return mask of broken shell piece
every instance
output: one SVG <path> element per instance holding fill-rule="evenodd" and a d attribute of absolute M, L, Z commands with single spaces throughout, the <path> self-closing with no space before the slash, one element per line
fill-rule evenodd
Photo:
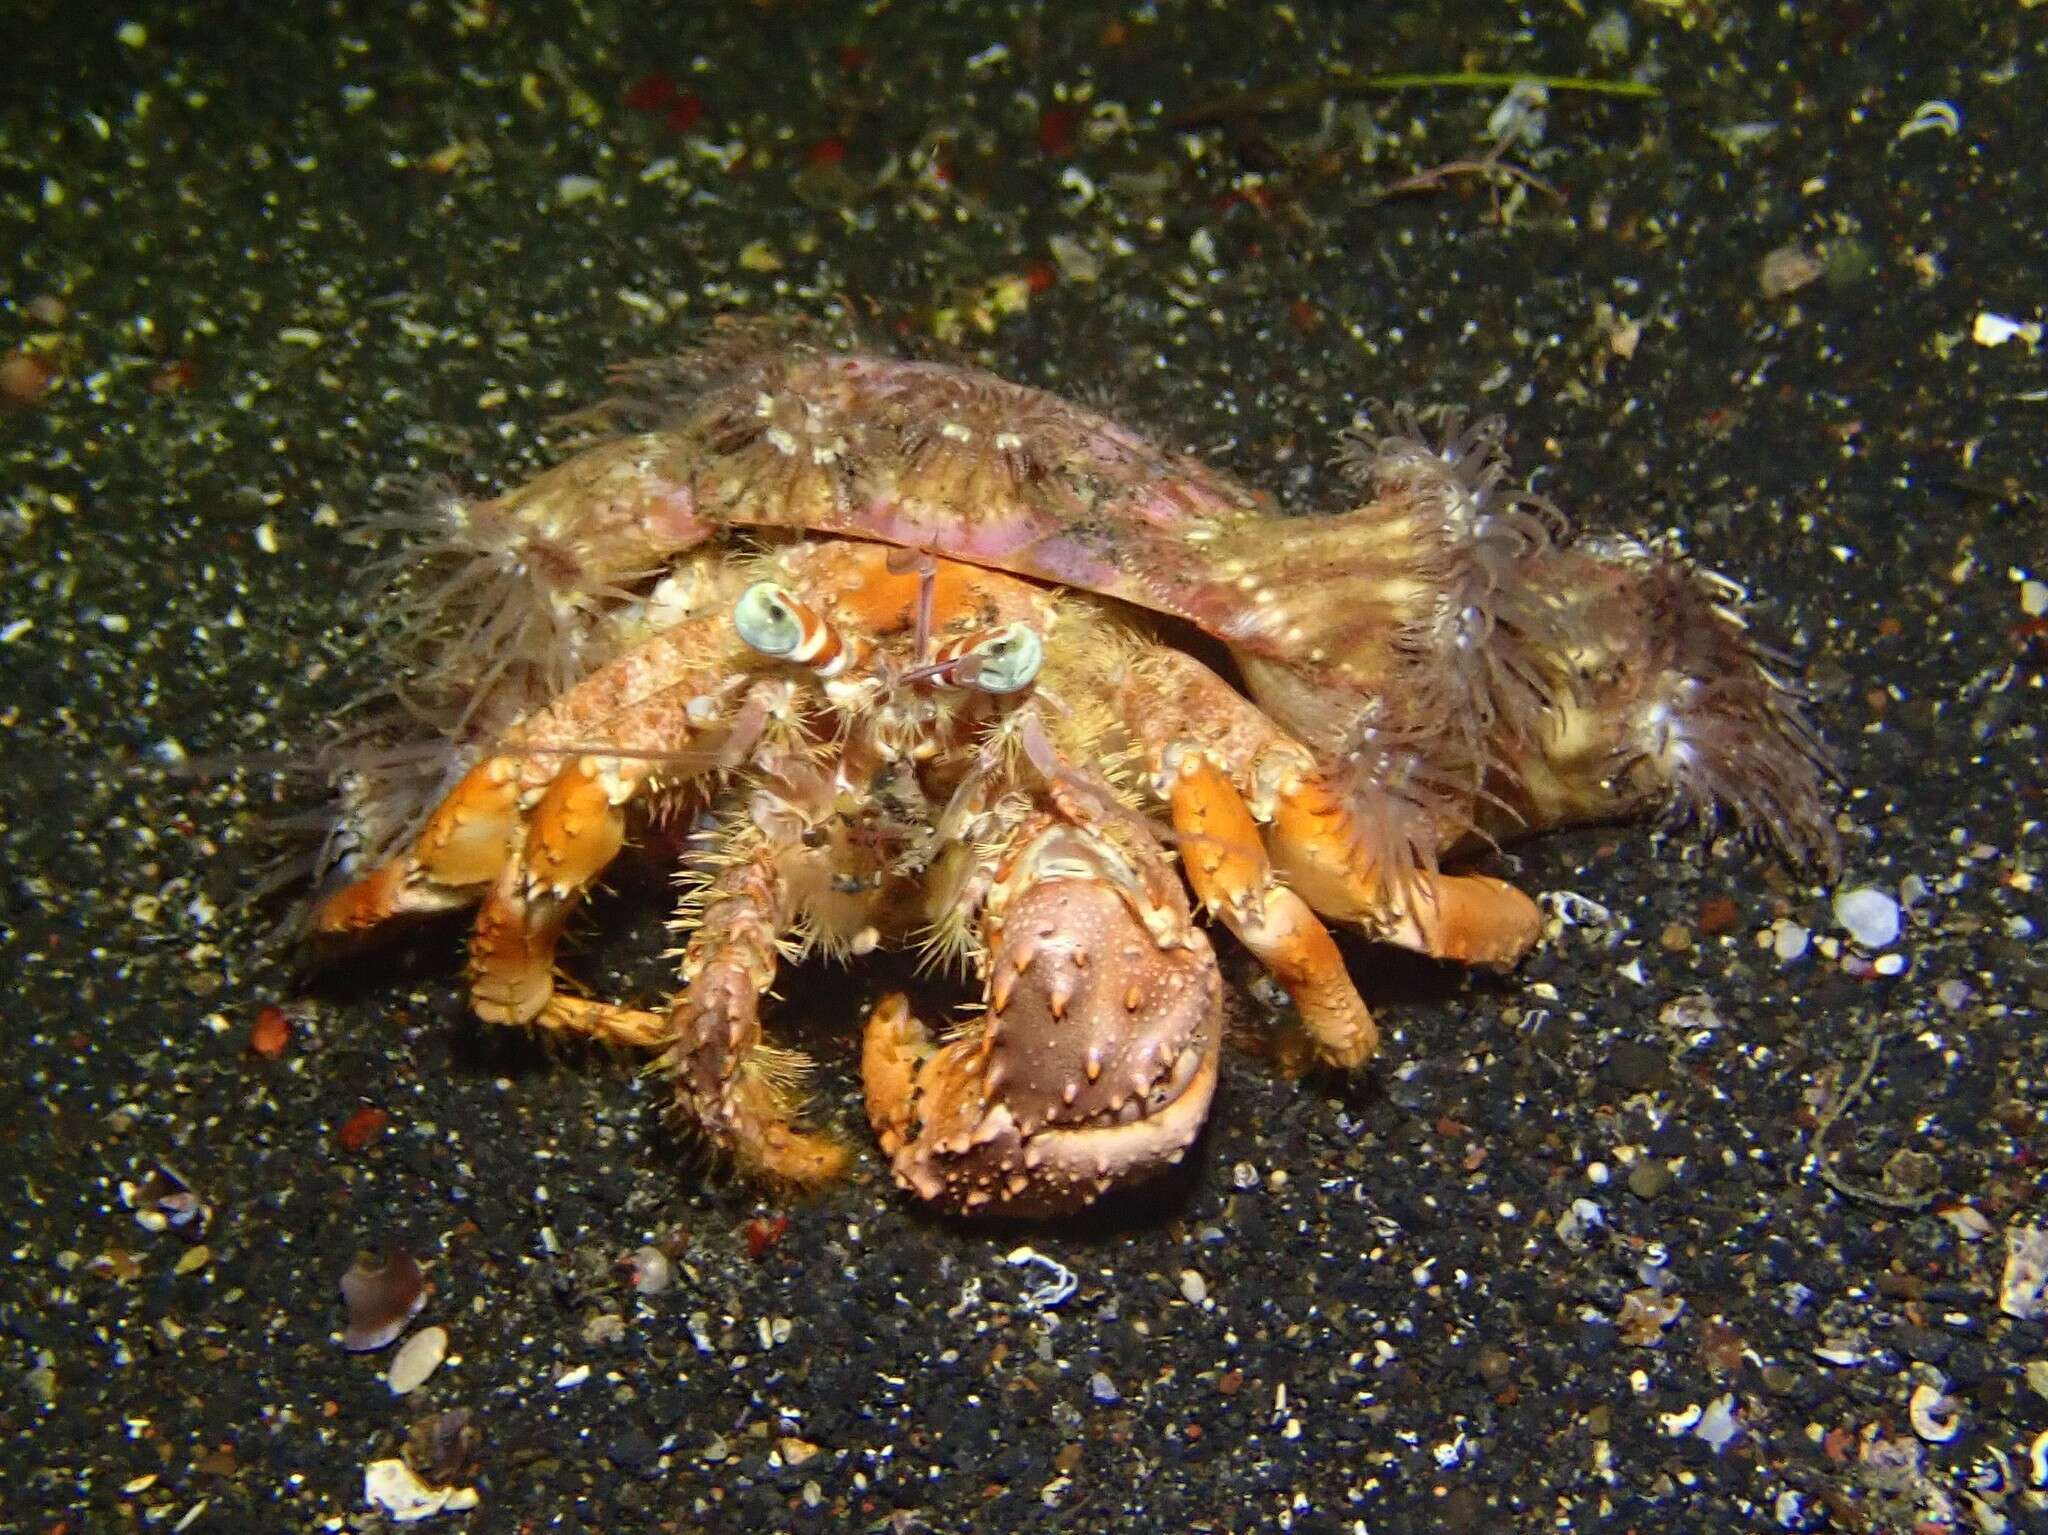
<path fill-rule="evenodd" d="M 1909 1399 L 1909 1419 L 1916 1435 L 1929 1442 L 1945 1442 L 1955 1437 L 1960 1430 L 1964 1415 L 1960 1404 L 1935 1385 L 1923 1382 L 1915 1387 Z"/>
<path fill-rule="evenodd" d="M 666 1291 L 673 1283 L 673 1262 L 658 1246 L 644 1245 L 620 1260 L 619 1267 L 635 1291 L 642 1295 L 655 1295 Z"/>
<path fill-rule="evenodd" d="M 474 1488 L 432 1487 L 421 1481 L 402 1459 L 375 1461 L 365 1468 L 364 1502 L 382 1511 L 395 1523 L 413 1523 L 445 1511 L 461 1511 L 476 1507 L 481 1499 Z"/>
<path fill-rule="evenodd" d="M 469 1408 L 455 1408 L 421 1418 L 409 1426 L 404 1452 L 404 1459 L 425 1482 L 435 1486 L 451 1484 L 458 1479 L 477 1450 L 481 1436 L 474 1424 L 474 1414 Z"/>
<path fill-rule="evenodd" d="M 2000 1288 L 2000 1309 L 2006 1315 L 2022 1320 L 2038 1319 L 2048 1312 L 2048 1300 L 2044 1300 L 2044 1287 L 2048 1287 L 2048 1229 L 2015 1225 L 2007 1228 L 2005 1235 L 2007 1252 Z"/>
<path fill-rule="evenodd" d="M 1757 275 L 1760 290 L 1765 298 L 1775 300 L 1795 292 L 1820 278 L 1826 270 L 1825 263 L 1809 249 L 1796 242 L 1772 250 L 1760 262 Z"/>
<path fill-rule="evenodd" d="M 425 1304 L 425 1280 L 417 1261 L 403 1251 L 395 1249 L 386 1254 L 361 1252 L 339 1284 L 347 1312 L 347 1322 L 342 1345 L 348 1352 L 368 1352 L 382 1349 L 394 1341 Z"/>
<path fill-rule="evenodd" d="M 1666 1295 L 1652 1288 L 1643 1288 L 1628 1292 L 1616 1317 L 1615 1324 L 1624 1342 L 1641 1347 L 1653 1346 L 1659 1342 L 1663 1330 L 1675 1322 L 1685 1306 L 1682 1298 Z"/>
<path fill-rule="evenodd" d="M 140 1184 L 124 1181 L 118 1186 L 124 1204 L 133 1211 L 137 1224 L 154 1233 L 170 1229 L 184 1230 L 194 1237 L 204 1231 L 212 1212 L 183 1176 L 167 1164 L 159 1163 Z"/>
<path fill-rule="evenodd" d="M 1952 1228 L 1961 1240 L 1975 1242 L 1989 1235 L 1991 1228 L 1987 1219 L 1974 1207 L 1964 1204 L 1956 1204 L 1937 1212 Z"/>
<path fill-rule="evenodd" d="M 444 1327 L 430 1326 L 410 1337 L 394 1356 L 387 1373 L 387 1382 L 394 1395 L 405 1395 L 424 1383 L 447 1357 L 449 1337 Z"/>

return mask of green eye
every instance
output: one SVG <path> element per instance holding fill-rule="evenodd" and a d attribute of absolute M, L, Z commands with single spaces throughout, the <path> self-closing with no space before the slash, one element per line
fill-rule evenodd
<path fill-rule="evenodd" d="M 747 588 L 738 599 L 733 610 L 733 622 L 740 637 L 749 647 L 768 656 L 782 658 L 790 656 L 801 644 L 804 634 L 803 622 L 787 593 L 774 582 L 758 582 Z"/>
<path fill-rule="evenodd" d="M 967 653 L 975 659 L 972 686 L 992 694 L 1009 694 L 1019 692 L 1032 684 L 1044 660 L 1042 643 L 1037 633 L 1022 622 L 1011 624 L 973 646 Z"/>

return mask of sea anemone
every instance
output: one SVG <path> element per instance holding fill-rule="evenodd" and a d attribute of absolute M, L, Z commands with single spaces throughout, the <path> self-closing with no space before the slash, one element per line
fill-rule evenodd
<path fill-rule="evenodd" d="M 562 490 L 544 477 L 511 496 L 488 502 L 469 502 L 445 485 L 425 485 L 403 507 L 371 520 L 371 528 L 404 534 L 407 546 L 370 566 L 365 575 L 378 590 L 396 676 L 382 688 L 428 724 L 449 734 L 463 734 L 479 715 L 516 716 L 555 695 L 607 659 L 603 621 L 660 569 L 654 562 L 629 569 L 587 529 L 550 513 Z"/>
<path fill-rule="evenodd" d="M 1629 539 L 1589 540 L 1574 553 L 1602 568 L 1588 576 L 1611 583 L 1609 596 L 1586 610 L 1601 631 L 1593 646 L 1622 663 L 1602 695 L 1620 727 L 1612 776 L 1659 798 L 1670 822 L 1710 825 L 1723 820 L 1745 834 L 1776 845 L 1789 858 L 1832 871 L 1839 859 L 1838 837 L 1826 810 L 1825 789 L 1836 773 L 1833 758 L 1805 713 L 1810 693 L 1791 678 L 1789 660 L 1753 638 L 1739 609 L 1742 590 L 1730 581 Z"/>
<path fill-rule="evenodd" d="M 1337 458 L 1343 471 L 1389 519 L 1403 519 L 1413 525 L 1415 574 L 1434 599 L 1405 626 L 1394 643 L 1408 671 L 1399 690 L 1418 721 L 1436 719 L 1472 744 L 1492 737 L 1526 741 L 1556 700 L 1553 679 L 1541 659 L 1558 647 L 1558 613 L 1541 584 L 1529 579 L 1532 564 L 1570 537 L 1565 518 L 1549 500 L 1516 486 L 1502 443 L 1505 425 L 1497 416 L 1467 422 L 1455 408 L 1425 411 L 1399 405 L 1385 411 L 1383 428 L 1366 412 L 1346 435 Z"/>

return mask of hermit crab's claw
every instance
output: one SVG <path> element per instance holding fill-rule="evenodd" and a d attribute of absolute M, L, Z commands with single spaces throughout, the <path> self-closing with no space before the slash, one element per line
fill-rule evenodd
<path fill-rule="evenodd" d="M 1172 882 L 1147 880 L 1132 865 L 1131 852 L 1094 831 L 1042 820 L 999 881 L 984 918 L 989 941 L 987 1014 L 974 1030 L 938 1048 L 897 997 L 882 1002 L 868 1023 L 862 1068 L 871 1118 L 900 1184 L 949 1212 L 1044 1216 L 1078 1211 L 1115 1185 L 1140 1179 L 1179 1161 L 1200 1130 L 1215 1087 L 1221 1030 L 1221 985 L 1212 952 Z M 1166 905 L 1157 904 L 1157 889 L 1174 891 Z"/>

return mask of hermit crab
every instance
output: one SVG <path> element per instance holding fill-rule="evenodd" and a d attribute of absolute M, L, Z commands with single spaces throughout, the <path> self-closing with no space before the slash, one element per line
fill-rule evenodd
<path fill-rule="evenodd" d="M 1200 1128 L 1215 1081 L 1221 987 L 1182 883 L 1285 984 L 1322 1059 L 1355 1067 L 1378 1038 L 1323 919 L 1443 958 L 1510 966 L 1539 934 L 1535 905 L 1504 882 L 1446 867 L 1489 842 L 1579 820 L 1725 814 L 1802 856 L 1830 857 L 1825 757 L 1779 660 L 1747 636 L 1735 586 L 1637 541 L 1572 537 L 1553 508 L 1512 489 L 1495 424 L 1360 426 L 1344 449 L 1361 504 L 1333 515 L 1286 517 L 1228 478 L 1067 401 L 968 370 L 746 339 L 630 376 L 626 404 L 655 424 L 603 441 L 493 502 L 440 496 L 408 521 L 425 538 L 396 583 L 418 659 L 401 686 L 429 741 L 348 758 L 316 934 L 359 935 L 400 914 L 475 905 L 469 984 L 478 1016 L 660 1050 L 685 1115 L 747 1171 L 802 1185 L 829 1179 L 847 1152 L 798 1118 L 798 1058 L 763 1042 L 759 1008 L 784 954 L 918 943 L 977 972 L 985 1009 L 938 1043 L 897 996 L 872 1010 L 861 1052 L 869 1114 L 899 1182 L 945 1209 L 1056 1214 L 1180 1158 Z M 602 1003 L 557 989 L 553 951 L 574 906 L 639 825 L 687 816 L 707 829 L 685 872 L 681 993 L 659 1013 Z"/>
<path fill-rule="evenodd" d="M 1477 875 L 1417 874 L 1421 895 L 1399 904 L 1351 867 L 1348 814 L 1305 750 L 1195 658 L 1133 632 L 1097 601 L 994 572 L 854 542 L 796 539 L 747 558 L 715 549 L 685 559 L 672 577 L 668 623 L 500 734 L 401 848 L 323 899 L 312 920 L 319 934 L 357 934 L 397 916 L 475 904 L 469 987 L 479 1017 L 661 1050 L 683 1111 L 744 1169 L 802 1185 L 829 1179 L 846 1155 L 836 1141 L 795 1123 L 795 1058 L 763 1042 L 759 1009 L 784 953 L 814 948 L 845 957 L 913 940 L 980 973 L 986 1009 L 941 1046 L 893 995 L 867 1021 L 861 1064 L 871 1119 L 902 1183 L 944 1208 L 1050 1214 L 1179 1159 L 1201 1126 L 1215 1082 L 1222 1010 L 1218 969 L 1174 868 L 1173 843 L 1196 893 L 1290 988 L 1319 1051 L 1340 1066 L 1364 1061 L 1378 1036 L 1328 934 L 1294 884 L 1314 889 L 1320 908 L 1394 941 L 1474 962 L 1509 963 L 1535 938 L 1536 909 L 1509 886 Z M 554 948 L 574 905 L 620 850 L 634 818 L 712 813 L 711 847 L 691 864 L 677 926 L 687 933 L 676 1002 L 658 1014 L 562 993 L 553 982 Z"/>

